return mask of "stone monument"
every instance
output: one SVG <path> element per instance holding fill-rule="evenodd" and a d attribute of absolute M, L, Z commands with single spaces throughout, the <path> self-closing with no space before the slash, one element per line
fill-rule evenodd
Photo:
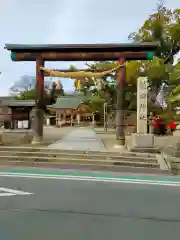
<path fill-rule="evenodd" d="M 137 132 L 138 134 L 142 134 L 147 133 L 147 95 L 148 81 L 147 77 L 139 77 L 137 81 Z"/>
<path fill-rule="evenodd" d="M 131 144 L 131 148 L 129 148 L 133 151 L 146 152 L 158 152 L 158 151 L 154 146 L 154 136 L 153 134 L 149 134 L 147 133 L 148 109 L 147 105 L 148 101 L 148 78 L 146 77 L 139 77 L 137 80 L 137 133 L 133 134 L 132 133 Z"/>

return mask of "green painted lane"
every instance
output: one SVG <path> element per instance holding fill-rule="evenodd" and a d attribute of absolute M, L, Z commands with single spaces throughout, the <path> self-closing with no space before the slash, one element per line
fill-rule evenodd
<path fill-rule="evenodd" d="M 58 171 L 52 172 L 54 171 L 28 170 L 15 169 L 11 170 L 0 170 L 0 175 L 3 174 L 18 174 L 29 175 L 37 175 L 56 176 L 65 176 L 84 177 L 104 178 L 120 179 L 135 180 L 137 180 L 154 181 L 169 182 L 179 182 L 180 184 L 180 177 L 165 177 L 141 176 L 133 176 L 129 175 L 123 176 L 114 175 L 113 173 L 109 173 L 99 172 L 98 173 L 94 172 L 88 172 L 88 173 L 81 171 L 76 171 L 76 170 L 65 172 L 67 171 Z"/>

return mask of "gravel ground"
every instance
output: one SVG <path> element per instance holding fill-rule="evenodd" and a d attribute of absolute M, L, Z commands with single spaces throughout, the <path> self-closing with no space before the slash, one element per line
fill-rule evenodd
<path fill-rule="evenodd" d="M 43 140 L 41 145 L 48 145 L 56 141 L 61 139 L 64 136 L 70 133 L 74 128 L 70 127 L 58 128 L 50 126 L 49 127 L 45 126 L 44 127 L 44 133 Z M 31 130 L 27 131 L 28 130 L 16 130 L 10 131 L 3 133 L 5 129 L 1 129 L 0 132 L 1 135 L 5 135 L 5 144 L 2 145 L 10 145 L 8 146 L 15 145 L 29 145 L 26 140 L 24 143 L 22 139 L 20 142 L 20 138 L 21 139 L 28 135 L 31 136 L 33 134 Z"/>

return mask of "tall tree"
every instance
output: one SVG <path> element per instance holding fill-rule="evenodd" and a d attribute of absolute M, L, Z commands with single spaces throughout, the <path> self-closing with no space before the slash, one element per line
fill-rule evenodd
<path fill-rule="evenodd" d="M 36 78 L 33 76 L 25 75 L 21 77 L 18 81 L 14 82 L 10 89 L 11 94 L 16 96 L 19 95 L 24 92 L 30 91 L 34 89 L 35 89 L 36 83 Z"/>
<path fill-rule="evenodd" d="M 11 88 L 10 87 L 11 95 L 15 98 L 21 100 L 35 100 L 36 98 L 36 78 L 32 76 L 24 75 L 26 76 L 22 76 L 19 81 L 15 82 Z M 44 96 L 44 106 L 52 104 L 56 102 L 57 97 L 64 95 L 64 91 L 62 83 L 59 81 L 51 83 L 50 81 L 45 81 Z"/>
<path fill-rule="evenodd" d="M 56 102 L 57 98 L 64 95 L 64 91 L 63 86 L 60 80 L 59 80 L 55 82 L 54 81 L 50 90 L 49 88 L 48 95 L 50 100 L 50 104 L 52 104 Z"/>
<path fill-rule="evenodd" d="M 10 89 L 10 91 L 11 95 L 19 97 L 18 96 L 24 95 L 22 94 L 24 93 L 28 93 L 31 99 L 35 98 L 36 79 L 36 77 L 27 75 L 23 75 L 18 81 L 14 82 Z M 46 90 L 50 88 L 51 88 L 51 82 L 49 81 L 45 81 L 45 88 Z"/>
<path fill-rule="evenodd" d="M 157 5 L 157 9 L 155 13 L 151 14 L 148 19 L 144 22 L 143 26 L 136 32 L 134 32 L 129 35 L 129 39 L 134 41 L 147 42 L 158 41 L 160 42 L 160 46 L 157 51 L 157 56 L 164 59 L 167 59 L 167 62 L 173 62 L 173 57 L 180 49 L 180 9 L 178 8 L 173 10 L 169 9 L 165 6 L 163 1 L 160 1 Z"/>
<path fill-rule="evenodd" d="M 174 56 L 179 52 L 180 48 L 180 9 L 168 9 L 165 5 L 163 1 L 160 1 L 157 5 L 156 12 L 150 15 L 148 19 L 147 19 L 139 30 L 130 34 L 129 37 L 130 40 L 142 42 L 147 42 L 158 41 L 160 44 L 158 49 L 156 55 L 163 60 L 156 59 L 151 62 L 145 62 L 142 64 L 144 68 L 144 73 L 148 78 L 151 90 L 150 93 L 151 100 L 155 100 L 161 84 L 163 80 L 167 81 L 170 88 L 174 88 L 175 81 L 177 86 L 177 82 L 175 79 L 173 64 Z M 170 85 L 173 84 L 173 87 Z"/>

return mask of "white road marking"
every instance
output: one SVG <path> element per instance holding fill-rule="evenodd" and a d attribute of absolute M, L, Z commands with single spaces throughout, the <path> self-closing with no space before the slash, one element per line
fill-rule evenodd
<path fill-rule="evenodd" d="M 138 179 L 134 179 L 128 178 L 130 179 L 124 178 L 111 178 L 101 177 L 81 176 L 65 175 L 61 175 L 41 174 L 34 174 L 16 173 L 0 173 L 0 177 L 10 177 L 25 178 L 44 179 L 66 180 L 85 181 L 97 182 L 112 183 L 116 183 L 143 184 L 150 185 L 169 186 L 176 186 L 180 187 L 180 182 L 172 181 L 148 180 Z"/>
<path fill-rule="evenodd" d="M 0 192 L 1 190 L 0 195 L 1 196 L 8 196 L 23 195 L 30 195 L 34 193 L 31 193 L 17 190 L 10 189 L 8 188 L 0 187 Z"/>

